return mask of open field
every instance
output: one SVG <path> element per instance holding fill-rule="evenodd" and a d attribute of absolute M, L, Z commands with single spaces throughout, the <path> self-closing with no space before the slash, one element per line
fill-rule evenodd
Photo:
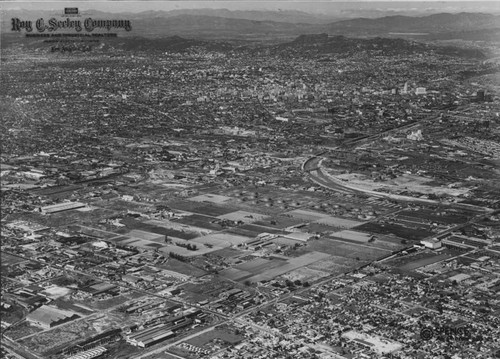
<path fill-rule="evenodd" d="M 192 243 L 206 244 L 214 246 L 223 247 L 237 246 L 238 245 L 244 243 L 248 241 L 247 237 L 237 235 L 229 233 L 214 233 L 210 234 L 200 237 L 198 237 L 190 241 Z"/>
<path fill-rule="evenodd" d="M 313 282 L 327 276 L 331 274 L 331 273 L 310 268 L 311 267 L 303 267 L 292 271 L 285 274 L 280 277 L 291 280 L 292 281 L 299 280 L 302 282 Z"/>
<path fill-rule="evenodd" d="M 260 226 L 259 226 L 252 224 L 248 224 L 240 227 L 236 227 L 226 230 L 227 233 L 233 233 L 238 235 L 245 236 L 250 238 L 254 238 L 260 234 L 264 233 L 277 234 L 283 234 L 284 232 L 277 229 L 267 228 Z"/>
<path fill-rule="evenodd" d="M 298 225 L 305 222 L 299 218 L 292 218 L 284 216 L 271 216 L 263 220 L 259 220 L 253 223 L 256 225 L 258 225 L 280 229 L 286 228 L 292 226 Z"/>
<path fill-rule="evenodd" d="M 359 245 L 352 243 L 348 243 L 331 239 L 324 238 L 317 240 L 309 241 L 306 247 L 308 251 L 316 251 L 335 256 L 350 258 L 353 260 L 357 259 L 365 261 L 371 261 L 384 256 L 391 252 L 389 251 L 375 248 L 363 245 Z"/>
<path fill-rule="evenodd" d="M 202 202 L 219 203 L 223 203 L 233 199 L 230 197 L 219 195 L 207 193 L 207 194 L 200 195 L 193 197 L 189 198 L 189 200 L 196 202 Z"/>
<path fill-rule="evenodd" d="M 400 269 L 405 270 L 413 270 L 424 266 L 442 261 L 450 258 L 450 256 L 446 254 L 440 254 L 442 255 L 438 255 L 430 256 L 426 258 L 419 259 L 408 263 L 402 266 L 400 266 Z"/>
<path fill-rule="evenodd" d="M 159 240 L 164 241 L 164 235 L 159 234 L 140 230 L 133 230 L 129 232 L 128 231 L 127 236 L 144 240 L 155 241 Z"/>
<path fill-rule="evenodd" d="M 220 272 L 220 275 L 230 280 L 237 281 L 241 281 L 254 275 L 254 274 L 247 271 L 240 270 L 235 268 L 227 268 Z"/>
<path fill-rule="evenodd" d="M 254 274 L 258 274 L 262 272 L 271 270 L 284 265 L 288 262 L 284 260 L 275 259 L 271 260 L 262 258 L 257 258 L 235 266 L 233 268 L 244 271 L 250 272 Z"/>
<path fill-rule="evenodd" d="M 424 251 L 418 253 L 406 256 L 399 256 L 391 259 L 385 262 L 386 263 L 405 271 L 410 271 L 413 267 L 413 269 L 432 263 L 436 262 L 445 258 L 449 258 L 453 255 L 447 251 L 438 255 L 430 250 L 426 250 Z"/>
<path fill-rule="evenodd" d="M 242 341 L 244 337 L 235 334 L 225 329 L 221 329 L 215 328 L 216 329 L 201 334 L 195 337 L 190 339 L 186 342 L 190 344 L 198 347 L 202 347 L 215 339 L 219 339 L 225 342 L 233 345 L 238 343 Z"/>
<path fill-rule="evenodd" d="M 203 228 L 197 227 L 189 224 L 183 223 L 178 222 L 180 221 L 160 220 L 150 220 L 145 222 L 145 223 L 160 227 L 166 228 L 178 231 L 196 234 L 197 235 L 205 235 L 210 233 L 214 231 Z M 220 227 L 216 229 L 220 231 Z"/>
<path fill-rule="evenodd" d="M 293 210 L 286 213 L 286 214 L 291 216 L 302 220 L 307 222 L 310 221 L 317 221 L 328 216 L 327 214 L 318 212 L 310 211 L 299 209 L 295 210 Z"/>
<path fill-rule="evenodd" d="M 344 230 L 342 231 L 333 233 L 332 236 L 338 238 L 350 240 L 358 242 L 365 243 L 371 238 L 371 235 L 366 234 L 366 233 L 348 230 Z"/>
<path fill-rule="evenodd" d="M 233 208 L 230 204 L 218 205 L 213 204 L 209 203 L 189 201 L 176 200 L 169 203 L 169 206 L 175 209 L 184 211 L 192 213 L 195 213 L 207 216 L 211 216 L 215 217 L 234 212 L 238 208 Z"/>
<path fill-rule="evenodd" d="M 329 258 L 329 255 L 324 253 L 318 252 L 309 252 L 300 256 L 290 259 L 283 265 L 269 269 L 248 279 L 252 282 L 257 282 L 265 280 L 269 280 L 299 268 L 304 267 L 324 259 Z"/>
<path fill-rule="evenodd" d="M 363 222 L 350 220 L 342 218 L 327 216 L 329 217 L 324 217 L 319 219 L 315 221 L 315 223 L 324 224 L 329 226 L 338 228 L 347 229 L 355 227 L 359 225 L 363 224 Z"/>
<path fill-rule="evenodd" d="M 430 231 L 423 228 L 416 230 L 412 228 L 408 228 L 401 225 L 396 224 L 382 223 L 384 224 L 376 223 L 367 223 L 355 228 L 358 230 L 370 233 L 379 234 L 392 234 L 400 238 L 419 241 L 434 234 Z"/>
<path fill-rule="evenodd" d="M 219 224 L 211 222 L 217 221 L 217 218 L 209 216 L 198 214 L 191 214 L 178 219 L 172 220 L 170 222 L 183 224 L 194 227 L 202 229 L 206 229 L 216 231 L 223 229 Z"/>
<path fill-rule="evenodd" d="M 207 273 L 201 269 L 194 266 L 188 263 L 177 260 L 170 257 L 166 263 L 158 264 L 157 267 L 163 269 L 170 270 L 182 274 L 194 277 L 198 277 L 202 276 Z"/>
<path fill-rule="evenodd" d="M 0 264 L 3 266 L 7 266 L 17 264 L 26 261 L 25 259 L 9 254 L 6 253 L 2 251 L 0 253 L 0 260 L 1 258 Z"/>
<path fill-rule="evenodd" d="M 13 340 L 18 340 L 24 337 L 37 333 L 41 332 L 43 330 L 42 328 L 31 325 L 28 321 L 24 321 L 12 327 L 10 327 L 6 332 L 5 330 L 5 335 Z"/>
<path fill-rule="evenodd" d="M 252 223 L 257 221 L 261 221 L 267 217 L 268 216 L 257 213 L 244 211 L 238 210 L 240 211 L 237 211 L 218 216 L 217 218 L 221 219 L 225 219 L 237 222 L 241 221 L 248 224 L 248 223 Z"/>
<path fill-rule="evenodd" d="M 199 234 L 195 232 L 192 232 L 168 228 L 159 225 L 155 222 L 150 223 L 151 221 L 146 222 L 142 222 L 131 218 L 123 218 L 122 223 L 126 225 L 126 227 L 129 231 L 138 230 L 144 232 L 149 232 L 157 235 L 164 236 L 166 235 L 187 240 L 197 237 Z M 119 231 L 123 233 L 121 234 L 126 234 L 126 229 L 123 228 Z"/>

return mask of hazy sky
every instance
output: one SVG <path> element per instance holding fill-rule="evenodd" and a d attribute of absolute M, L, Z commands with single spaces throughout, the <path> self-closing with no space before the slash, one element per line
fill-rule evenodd
<path fill-rule="evenodd" d="M 315 13 L 333 14 L 353 9 L 364 10 L 374 9 L 378 10 L 411 11 L 420 12 L 424 11 L 441 12 L 458 12 L 462 11 L 477 12 L 500 12 L 500 1 L 435 1 L 431 0 L 417 1 L 394 0 L 390 1 L 353 1 L 349 2 L 332 0 L 328 1 L 292 1 L 288 0 L 274 1 L 259 0 L 247 1 L 242 0 L 224 1 L 75 1 L 56 2 L 52 1 L 21 1 L 0 1 L 0 8 L 6 10 L 15 9 L 38 10 L 60 10 L 64 7 L 78 7 L 81 11 L 90 10 L 97 10 L 113 12 L 138 12 L 152 10 L 166 10 L 200 8 L 225 8 L 231 10 L 296 10 Z"/>

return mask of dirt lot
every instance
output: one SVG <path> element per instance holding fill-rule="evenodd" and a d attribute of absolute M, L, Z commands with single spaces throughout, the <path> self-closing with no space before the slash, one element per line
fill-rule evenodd
<path fill-rule="evenodd" d="M 401 238 L 410 240 L 419 241 L 423 239 L 432 235 L 433 233 L 427 230 L 421 228 L 418 230 L 411 228 L 407 228 L 403 226 L 396 224 L 392 224 L 386 223 L 382 224 L 376 223 L 367 223 L 355 228 L 359 230 L 370 233 L 381 234 L 392 234 L 396 236 Z"/>
<path fill-rule="evenodd" d="M 233 212 L 238 209 L 226 204 L 224 205 L 218 205 L 207 203 L 203 203 L 191 201 L 183 201 L 177 200 L 169 203 L 169 206 L 175 209 L 203 215 L 207 216 L 211 216 L 215 217 Z"/>
<path fill-rule="evenodd" d="M 384 256 L 391 252 L 390 251 L 373 248 L 364 245 L 360 245 L 325 238 L 323 239 L 315 240 L 308 242 L 306 251 L 316 251 L 329 254 L 334 256 L 338 256 L 352 259 L 354 261 L 358 258 L 362 261 L 371 261 Z M 305 251 L 305 248 L 300 250 Z"/>
<path fill-rule="evenodd" d="M 19 263 L 26 261 L 25 259 L 12 255 L 5 253 L 2 251 L 1 253 L 0 251 L 1 258 L 0 256 L 1 260 L 0 262 L 2 266 L 7 266 Z"/>
<path fill-rule="evenodd" d="M 167 262 L 157 266 L 160 268 L 169 270 L 183 274 L 195 277 L 205 276 L 206 272 L 188 263 L 182 262 L 176 259 L 171 258 Z"/>
<path fill-rule="evenodd" d="M 188 340 L 187 343 L 194 345 L 198 347 L 203 347 L 208 343 L 215 339 L 219 339 L 225 342 L 233 345 L 238 343 L 242 341 L 243 337 L 239 335 L 233 334 L 235 333 L 224 329 L 214 329 L 214 330 L 201 334 L 193 338 Z"/>

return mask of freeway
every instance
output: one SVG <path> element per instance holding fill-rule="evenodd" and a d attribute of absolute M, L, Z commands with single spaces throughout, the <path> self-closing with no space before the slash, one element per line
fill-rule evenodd
<path fill-rule="evenodd" d="M 460 203 L 444 202 L 422 198 L 372 191 L 353 186 L 326 173 L 322 168 L 322 162 L 325 158 L 320 155 L 316 155 L 307 159 L 302 165 L 302 170 L 307 173 L 311 181 L 325 188 L 344 194 L 349 194 L 362 193 L 367 194 L 373 197 L 383 197 L 398 201 L 436 205 L 445 205 L 449 207 L 466 209 L 484 212 L 491 212 L 493 209 L 474 205 Z"/>
<path fill-rule="evenodd" d="M 309 178 L 314 182 L 319 185 L 330 189 L 340 193 L 347 194 L 352 194 L 356 192 L 356 191 L 340 184 L 334 182 L 325 174 L 321 168 L 321 161 L 325 158 L 317 156 L 313 156 L 305 161 L 303 164 L 303 171 L 309 173 Z"/>
<path fill-rule="evenodd" d="M 494 211 L 490 208 L 467 204 L 451 202 L 443 202 L 435 200 L 407 196 L 367 190 L 357 187 L 355 187 L 324 172 L 321 166 L 321 162 L 326 158 L 323 157 L 313 156 L 305 161 L 302 166 L 304 172 L 308 173 L 309 178 L 315 183 L 331 190 L 345 194 L 364 193 L 374 197 L 384 197 L 393 200 L 403 202 L 420 203 L 430 205 L 444 205 L 453 208 L 458 208 L 472 210 L 480 212 L 490 212 Z"/>

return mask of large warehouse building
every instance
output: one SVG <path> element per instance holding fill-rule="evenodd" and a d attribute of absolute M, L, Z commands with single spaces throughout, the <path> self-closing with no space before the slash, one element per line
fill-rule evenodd
<path fill-rule="evenodd" d="M 41 307 L 32 312 L 27 315 L 26 320 L 35 325 L 47 329 L 67 322 L 76 319 L 80 317 L 77 314 L 70 311 L 62 310 L 55 307 L 50 306 L 46 305 L 42 305 Z"/>

